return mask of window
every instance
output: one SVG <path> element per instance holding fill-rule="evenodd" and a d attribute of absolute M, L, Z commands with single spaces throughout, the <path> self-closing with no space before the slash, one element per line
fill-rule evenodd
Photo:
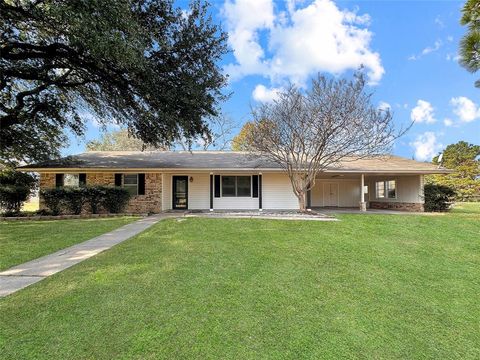
<path fill-rule="evenodd" d="M 251 197 L 251 176 L 222 176 L 222 197 Z"/>
<path fill-rule="evenodd" d="M 63 186 L 66 187 L 79 187 L 80 184 L 79 179 L 79 174 L 64 174 L 63 181 Z"/>
<path fill-rule="evenodd" d="M 392 199 L 396 198 L 396 181 L 394 180 L 391 180 L 387 181 L 380 181 L 375 183 L 376 194 L 376 198 L 379 199 Z"/>
<path fill-rule="evenodd" d="M 133 196 L 138 195 L 138 174 L 125 174 L 124 177 L 123 185 L 126 190 Z"/>

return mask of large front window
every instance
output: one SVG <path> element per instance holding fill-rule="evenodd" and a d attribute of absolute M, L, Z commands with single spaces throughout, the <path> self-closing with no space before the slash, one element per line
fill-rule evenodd
<path fill-rule="evenodd" d="M 251 197 L 251 176 L 222 176 L 222 197 Z"/>
<path fill-rule="evenodd" d="M 376 194 L 376 198 L 379 199 L 395 199 L 396 197 L 396 181 L 394 180 L 391 180 L 387 181 L 379 181 L 375 183 Z"/>

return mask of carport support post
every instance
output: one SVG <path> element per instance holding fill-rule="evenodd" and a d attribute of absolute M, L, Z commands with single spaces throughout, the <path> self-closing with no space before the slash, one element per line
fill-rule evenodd
<path fill-rule="evenodd" d="M 361 174 L 361 182 L 360 201 L 360 211 L 366 211 L 365 192 L 365 183 L 364 174 Z"/>

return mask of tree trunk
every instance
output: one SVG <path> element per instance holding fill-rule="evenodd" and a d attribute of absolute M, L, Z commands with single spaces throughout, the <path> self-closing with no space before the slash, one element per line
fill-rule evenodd
<path fill-rule="evenodd" d="M 297 195 L 298 200 L 299 204 L 299 211 L 302 212 L 306 212 L 305 198 L 305 194 L 302 192 L 303 193 L 299 193 L 299 195 Z"/>

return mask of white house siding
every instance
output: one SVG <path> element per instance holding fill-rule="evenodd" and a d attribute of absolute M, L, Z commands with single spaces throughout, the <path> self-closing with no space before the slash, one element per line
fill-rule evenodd
<path fill-rule="evenodd" d="M 369 176 L 366 181 L 368 185 L 369 191 L 368 197 L 369 201 L 381 202 L 419 203 L 423 203 L 423 175 L 410 175 L 408 176 L 375 176 L 373 177 Z M 392 199 L 377 199 L 375 191 L 375 181 L 385 181 L 387 180 L 396 180 L 396 198 Z"/>
<path fill-rule="evenodd" d="M 324 180 L 318 179 L 312 189 L 311 196 L 311 205 L 314 207 L 321 207 L 329 205 L 325 199 L 325 194 L 328 189 L 329 184 L 334 184 L 338 186 L 337 205 L 339 207 L 356 207 L 359 205 L 360 197 L 360 180 L 351 179 L 345 180 L 330 180 L 332 179 Z"/>
<path fill-rule="evenodd" d="M 298 209 L 298 200 L 293 192 L 291 183 L 287 175 L 282 173 L 263 173 L 262 180 L 263 209 Z"/>

